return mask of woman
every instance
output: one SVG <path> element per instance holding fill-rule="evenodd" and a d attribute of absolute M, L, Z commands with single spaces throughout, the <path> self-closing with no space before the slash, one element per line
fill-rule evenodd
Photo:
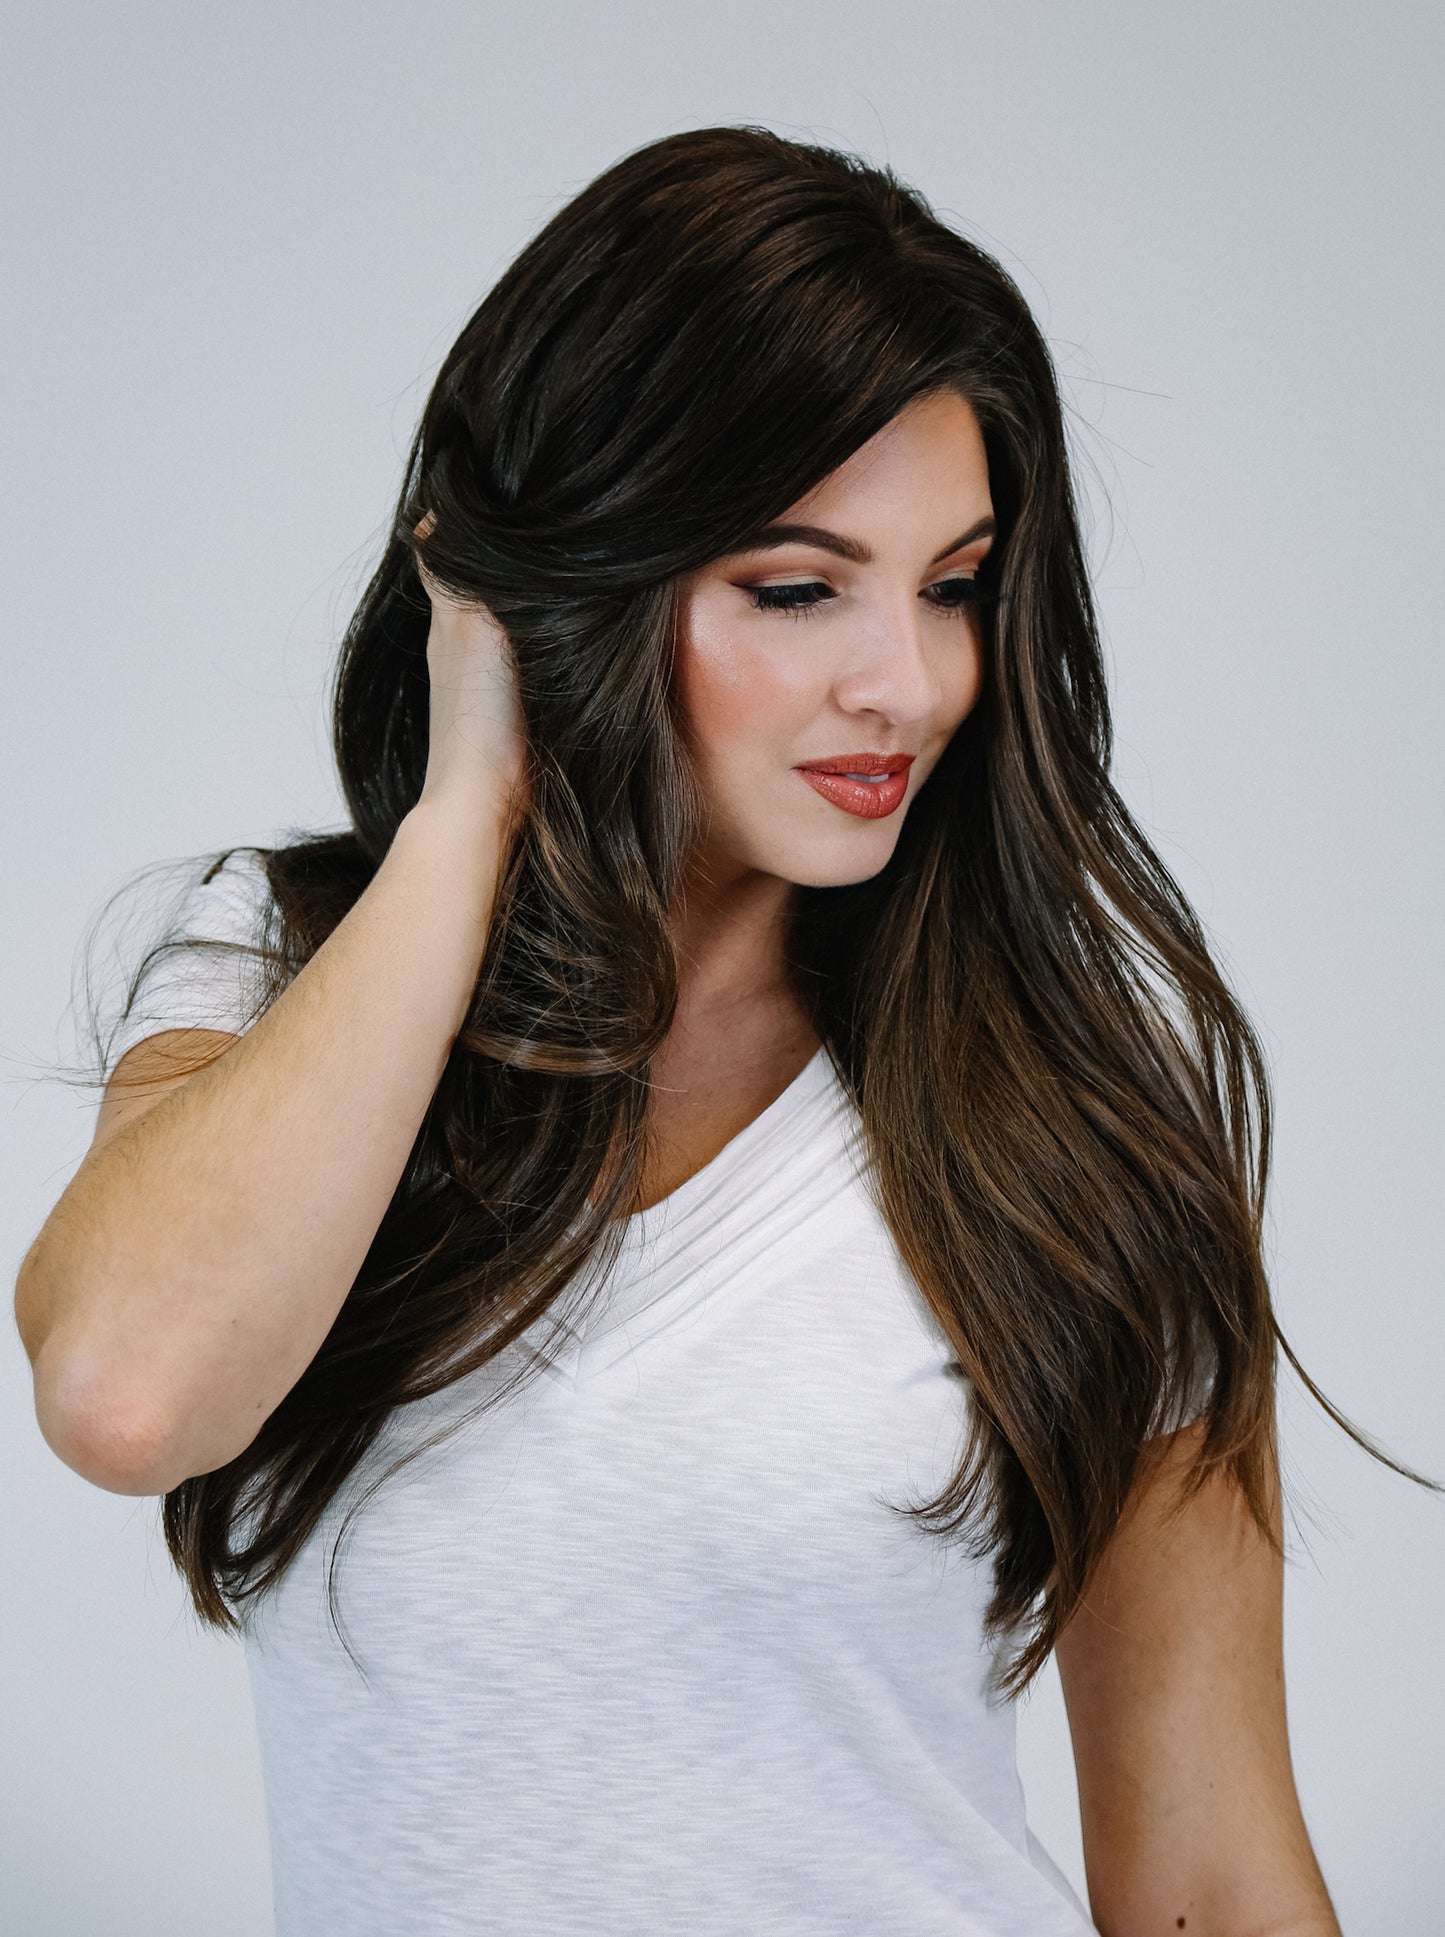
<path fill-rule="evenodd" d="M 347 633 L 334 699 L 348 830 L 221 857 L 130 989 L 94 1145 L 26 1259 L 16 1294 L 42 1429 L 63 1460 L 112 1491 L 163 1494 L 167 1542 L 204 1620 L 244 1630 L 262 1736 L 280 1932 L 941 1932 L 1044 1937 L 1093 1927 L 1023 1819 L 1010 1703 L 1056 1649 L 1076 1748 L 1092 1915 L 1103 1932 L 1335 1933 L 1291 1777 L 1281 1673 L 1281 1548 L 1273 1399 L 1277 1334 L 1259 1248 L 1269 1120 L 1261 1056 L 1186 903 L 1110 786 L 1107 701 L 1048 351 L 1013 283 L 888 171 L 746 126 L 669 136 L 606 170 L 527 246 L 461 333 L 427 402 L 386 552 Z"/>

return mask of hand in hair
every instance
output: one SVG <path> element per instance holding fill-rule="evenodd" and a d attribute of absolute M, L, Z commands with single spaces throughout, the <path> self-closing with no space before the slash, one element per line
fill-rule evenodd
<path fill-rule="evenodd" d="M 487 799 L 499 798 L 510 807 L 510 834 L 524 819 L 530 795 L 527 737 L 515 663 L 503 628 L 481 602 L 465 602 L 441 586 L 418 557 L 417 569 L 433 608 L 426 650 L 430 685 L 429 743 L 423 798 L 481 791 Z M 428 511 L 416 528 L 418 537 L 427 538 L 435 524 L 435 514 Z"/>

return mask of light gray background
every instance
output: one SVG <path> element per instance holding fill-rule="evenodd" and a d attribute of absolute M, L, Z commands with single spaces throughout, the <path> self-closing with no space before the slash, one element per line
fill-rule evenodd
<path fill-rule="evenodd" d="M 416 413 L 443 352 L 496 273 L 554 209 L 619 154 L 666 131 L 746 119 L 886 157 L 1016 273 L 1055 347 L 1092 477 L 1095 558 L 1115 680 L 1122 783 L 1200 909 L 1271 1048 L 1279 1105 L 1272 1252 L 1283 1324 L 1325 1390 L 1404 1459 L 1442 1475 L 1440 898 L 1441 544 L 1440 9 L 1425 5 L 871 4 L 256 5 L 12 8 L 0 115 L 6 159 L 5 956 L 2 1251 L 10 1276 L 89 1140 L 94 1100 L 36 1075 L 74 1047 L 65 1009 L 80 934 L 113 889 L 154 861 L 340 820 L 320 700 L 337 636 L 372 558 Z M 263 1802 L 241 1653 L 196 1629 L 167 1566 L 153 1503 L 105 1495 L 63 1468 L 37 1436 L 23 1350 L 3 1326 L 2 1923 L 25 1937 L 263 1937 L 271 1926 Z M 1358 1452 L 1286 1382 L 1286 1452 L 1297 1508 L 1285 1614 L 1293 1746 L 1306 1816 L 1349 1937 L 1439 1932 L 1445 1892 L 1439 1604 L 1445 1591 L 1445 1506 Z M 1052 1678 L 1022 1717 L 1023 1769 L 1038 1833 L 1082 1880 L 1066 1725 Z"/>

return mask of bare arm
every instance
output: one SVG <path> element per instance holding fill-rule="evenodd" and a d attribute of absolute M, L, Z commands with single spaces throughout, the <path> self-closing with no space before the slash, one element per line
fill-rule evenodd
<path fill-rule="evenodd" d="M 476 984 L 507 840 L 525 802 L 525 748 L 500 632 L 488 615 L 444 603 L 433 587 L 431 741 L 426 785 L 373 879 L 346 917 L 250 1030 L 208 1066 L 141 1097 L 112 1082 L 93 1144 L 23 1261 L 16 1286 L 16 1321 L 33 1366 L 37 1420 L 53 1450 L 86 1478 L 117 1493 L 154 1494 L 236 1457 L 315 1356 L 354 1280 L 401 1175 Z M 166 1036 L 157 1035 L 121 1059 L 128 1072 L 160 1070 Z"/>
<path fill-rule="evenodd" d="M 1184 1932 L 1184 1937 L 1341 1937 L 1307 1833 L 1295 1789 L 1287 1734 L 1282 1641 L 1282 1560 L 1259 1535 L 1232 1483 L 1213 1477 L 1177 1520 L 1164 1516 L 1193 1428 L 1162 1444 L 1159 1464 L 1142 1480 L 1095 1584 L 1056 1648 L 1073 1739 L 1092 1914 L 1104 1937 Z"/>

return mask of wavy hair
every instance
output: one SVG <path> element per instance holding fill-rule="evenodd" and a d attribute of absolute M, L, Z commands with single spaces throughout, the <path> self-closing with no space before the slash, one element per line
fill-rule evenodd
<path fill-rule="evenodd" d="M 1183 895 L 1110 783 L 1110 715 L 1055 375 L 1044 339 L 1010 276 L 887 168 L 746 124 L 678 133 L 630 152 L 558 211 L 499 279 L 443 361 L 415 436 L 385 550 L 346 630 L 333 687 L 334 749 L 351 826 L 264 851 L 277 926 L 261 953 L 273 994 L 314 954 L 369 882 L 422 786 L 427 759 L 429 605 L 416 566 L 496 614 L 515 654 L 532 758 L 531 808 L 508 854 L 471 1006 L 369 1253 L 320 1350 L 241 1455 L 165 1495 L 164 1537 L 202 1619 L 220 1628 L 280 1577 L 395 1408 L 437 1393 L 496 1359 L 610 1257 L 641 1175 L 650 1061 L 669 1032 L 679 993 L 669 918 L 704 806 L 671 681 L 678 577 L 744 544 L 922 394 L 951 387 L 982 426 L 997 519 L 982 694 L 911 807 L 888 865 L 863 883 L 794 890 L 787 956 L 797 992 L 862 1120 L 886 1223 L 970 1384 L 969 1430 L 957 1471 L 937 1497 L 898 1509 L 993 1562 L 988 1633 L 1018 1643 L 1001 1685 L 1016 1695 L 1043 1664 L 1091 1579 L 1152 1439 L 1199 1415 L 1188 1493 L 1227 1467 L 1268 1539 L 1278 1347 L 1336 1422 L 1383 1459 L 1299 1369 L 1273 1314 L 1260 1240 L 1269 1150 L 1269 1091 L 1261 1051 Z"/>

